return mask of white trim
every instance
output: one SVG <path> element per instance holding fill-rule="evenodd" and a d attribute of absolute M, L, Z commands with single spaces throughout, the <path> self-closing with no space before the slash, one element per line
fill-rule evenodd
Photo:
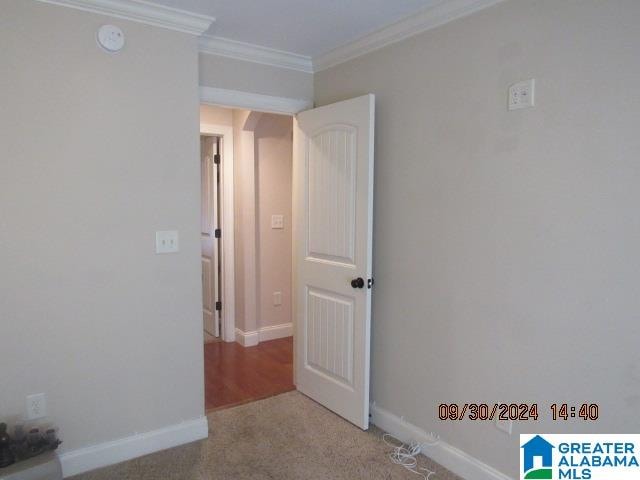
<path fill-rule="evenodd" d="M 142 0 L 38 0 L 42 2 L 109 16 L 195 35 L 200 35 L 209 28 L 216 19 L 213 17 L 173 8 Z"/>
<path fill-rule="evenodd" d="M 199 40 L 199 50 L 201 53 L 221 56 L 266 65 L 309 73 L 313 73 L 313 66 L 311 57 L 283 51 L 220 37 L 207 35 L 203 35 Z"/>
<path fill-rule="evenodd" d="M 321 71 L 376 50 L 468 15 L 498 3 L 505 0 L 448 0 L 441 1 L 436 5 L 425 9 L 415 14 L 382 28 L 355 41 L 313 58 L 314 72 Z"/>
<path fill-rule="evenodd" d="M 59 455 L 62 466 L 64 478 L 99 468 L 118 463 L 152 453 L 206 438 L 208 437 L 208 424 L 206 416 L 148 432 L 134 435 L 119 439 L 63 453 Z"/>
<path fill-rule="evenodd" d="M 477 480 L 513 480 L 513 479 L 457 448 L 441 440 L 434 445 L 423 448 L 423 454 L 430 458 L 462 478 Z M 381 429 L 391 434 L 402 442 L 409 442 L 413 440 L 422 443 L 433 443 L 433 439 L 425 431 L 384 409 L 372 402 L 370 406 L 371 421 Z"/>
<path fill-rule="evenodd" d="M 275 325 L 271 326 L 263 327 L 259 329 L 259 341 L 262 342 L 282 338 L 288 337 L 293 335 L 293 323 L 286 323 L 284 324 Z"/>
<path fill-rule="evenodd" d="M 259 332 L 255 331 L 245 332 L 237 328 L 236 327 L 235 333 L 236 331 L 236 341 L 240 344 L 245 347 L 256 346 L 259 342 Z"/>
<path fill-rule="evenodd" d="M 234 108 L 241 108 L 265 112 L 283 114 L 294 115 L 302 111 L 313 107 L 313 102 L 308 99 L 297 99 L 259 94 L 255 93 L 211 87 L 206 87 L 200 86 L 200 99 L 202 103 Z"/>
<path fill-rule="evenodd" d="M 210 124 L 200 124 L 200 133 L 222 137 L 222 159 L 221 166 L 222 188 L 222 217 L 221 221 L 222 239 L 222 308 L 223 324 L 222 337 L 225 342 L 235 342 L 235 278 L 234 229 L 234 159 L 233 128 L 229 126 Z"/>
<path fill-rule="evenodd" d="M 328 52 L 312 58 L 308 56 L 216 36 L 203 35 L 199 41 L 199 52 L 309 73 L 321 71 L 394 43 L 497 4 L 506 0 L 441 0 L 439 3 Z M 63 6 L 169 29 L 200 36 L 216 21 L 213 17 L 161 5 L 144 0 L 37 0 L 46 3 Z M 309 108 L 308 103 L 294 112 L 290 106 L 286 111 L 280 110 L 282 98 L 265 96 L 273 100 L 259 100 L 269 105 L 262 110 L 277 113 L 295 114 L 302 110 Z M 248 106 L 232 103 L 225 103 L 222 105 L 246 108 L 253 108 Z M 222 104 L 217 100 L 209 103 Z"/>
<path fill-rule="evenodd" d="M 236 329 L 236 341 L 245 347 L 258 345 L 261 342 L 282 338 L 288 337 L 293 335 L 293 323 L 286 323 L 284 324 L 274 325 L 260 328 L 256 331 L 245 332 L 239 329 Z"/>

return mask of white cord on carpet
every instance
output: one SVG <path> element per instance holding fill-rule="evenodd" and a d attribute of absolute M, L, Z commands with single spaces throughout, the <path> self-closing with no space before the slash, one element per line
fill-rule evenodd
<path fill-rule="evenodd" d="M 418 467 L 416 456 L 421 453 L 424 446 L 431 446 L 438 443 L 439 438 L 432 434 L 431 436 L 436 439 L 433 443 L 420 443 L 413 441 L 409 444 L 402 443 L 398 444 L 387 439 L 392 438 L 398 442 L 400 441 L 390 434 L 386 433 L 382 437 L 383 441 L 389 446 L 393 448 L 393 452 L 389 453 L 389 457 L 392 463 L 400 465 L 415 474 L 422 476 L 424 480 L 428 480 L 435 472 L 423 467 Z"/>

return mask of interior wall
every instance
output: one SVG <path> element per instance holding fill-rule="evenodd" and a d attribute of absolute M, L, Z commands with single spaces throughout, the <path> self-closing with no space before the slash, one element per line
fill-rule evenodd
<path fill-rule="evenodd" d="M 255 332 L 264 327 L 291 323 L 291 207 L 292 143 L 292 117 L 241 110 L 233 110 L 234 146 L 234 196 L 236 217 L 235 228 L 235 264 L 236 328 L 244 332 Z M 272 214 L 282 214 L 284 218 L 284 229 L 271 229 L 271 218 Z M 278 291 L 282 293 L 282 303 L 278 306 L 273 305 L 273 294 Z"/>
<path fill-rule="evenodd" d="M 282 115 L 262 114 L 255 130 L 255 144 L 257 172 L 258 230 L 258 261 L 259 265 L 258 306 L 258 327 L 260 328 L 291 323 L 292 229 L 292 117 Z M 271 224 L 272 215 L 284 215 L 284 229 L 272 229 Z M 282 305 L 274 305 L 274 292 L 281 292 Z"/>
<path fill-rule="evenodd" d="M 201 53 L 199 57 L 199 85 L 203 87 L 213 87 L 261 94 L 266 95 L 306 100 L 313 100 L 313 75 L 309 73 L 239 60 L 221 56 Z"/>
<path fill-rule="evenodd" d="M 256 252 L 256 219 L 255 202 L 256 187 L 253 131 L 244 129 L 251 112 L 247 110 L 232 110 L 234 145 L 234 205 L 235 219 L 234 228 L 235 294 L 235 319 L 236 329 L 245 332 L 255 331 L 257 327 L 256 320 L 256 283 L 257 275 Z"/>
<path fill-rule="evenodd" d="M 640 173 L 640 97 L 637 93 L 640 2 L 633 0 L 511 0 L 316 74 L 314 95 L 319 105 L 372 92 L 376 95 L 376 149 L 372 371 L 372 401 L 424 429 L 439 433 L 442 439 L 513 477 L 518 477 L 518 434 L 537 432 L 637 432 L 640 428 L 637 409 L 640 404 L 638 294 L 640 219 L 638 214 Z M 439 403 L 537 402 L 541 408 L 538 422 L 515 422 L 512 437 L 498 430 L 492 422 L 449 422 L 437 420 Z M 552 402 L 599 403 L 600 420 L 553 422 L 550 409 Z M 529 78 L 536 78 L 536 107 L 528 110 L 506 111 L 508 85 Z"/>
<path fill-rule="evenodd" d="M 203 124 L 227 126 L 228 127 L 233 127 L 233 111 L 232 109 L 220 107 L 212 105 L 206 105 L 202 104 L 200 107 L 200 123 Z"/>
<path fill-rule="evenodd" d="M 5 421 L 23 417 L 26 395 L 43 392 L 47 395 L 48 420 L 59 426 L 63 452 L 148 431 L 201 417 L 204 411 L 199 222 L 198 85 L 197 41 L 194 36 L 35 1 L 3 0 L 0 35 L 1 93 L 0 136 L 0 266 L 0 336 L 2 343 L 0 410 Z M 123 51 L 110 56 L 99 48 L 94 37 L 99 27 L 109 21 L 121 27 L 128 39 Z M 179 230 L 180 253 L 155 255 L 155 231 Z"/>

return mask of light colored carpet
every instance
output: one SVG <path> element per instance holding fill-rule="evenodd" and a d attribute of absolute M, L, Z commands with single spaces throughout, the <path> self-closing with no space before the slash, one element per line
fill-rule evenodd
<path fill-rule="evenodd" d="M 229 409 L 217 411 L 208 415 L 210 433 L 208 439 L 157 453 L 75 477 L 74 480 L 149 480 L 153 479 L 174 480 L 267 480 L 319 480 L 323 479 L 342 480 L 367 479 L 402 480 L 406 479 L 417 480 L 421 477 L 391 463 L 387 455 L 390 449 L 381 439 L 382 432 L 374 427 L 364 432 L 298 392 L 290 392 L 278 396 Z M 423 456 L 419 456 L 419 464 L 437 472 L 429 480 L 462 480 Z"/>

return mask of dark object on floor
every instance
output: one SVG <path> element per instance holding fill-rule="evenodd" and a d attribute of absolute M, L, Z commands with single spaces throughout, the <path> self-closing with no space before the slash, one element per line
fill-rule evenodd
<path fill-rule="evenodd" d="M 11 438 L 7 432 L 7 427 L 6 423 L 0 423 L 0 468 L 6 467 L 14 463 L 15 459 L 10 447 Z"/>
<path fill-rule="evenodd" d="M 21 462 L 37 456 L 49 451 L 53 451 L 62 443 L 57 437 L 55 429 L 47 429 L 43 435 L 38 428 L 32 428 L 26 436 L 22 425 L 16 425 L 14 438 L 12 440 L 7 431 L 7 425 L 4 423 L 0 423 L 0 468 L 4 468 L 16 462 Z"/>

